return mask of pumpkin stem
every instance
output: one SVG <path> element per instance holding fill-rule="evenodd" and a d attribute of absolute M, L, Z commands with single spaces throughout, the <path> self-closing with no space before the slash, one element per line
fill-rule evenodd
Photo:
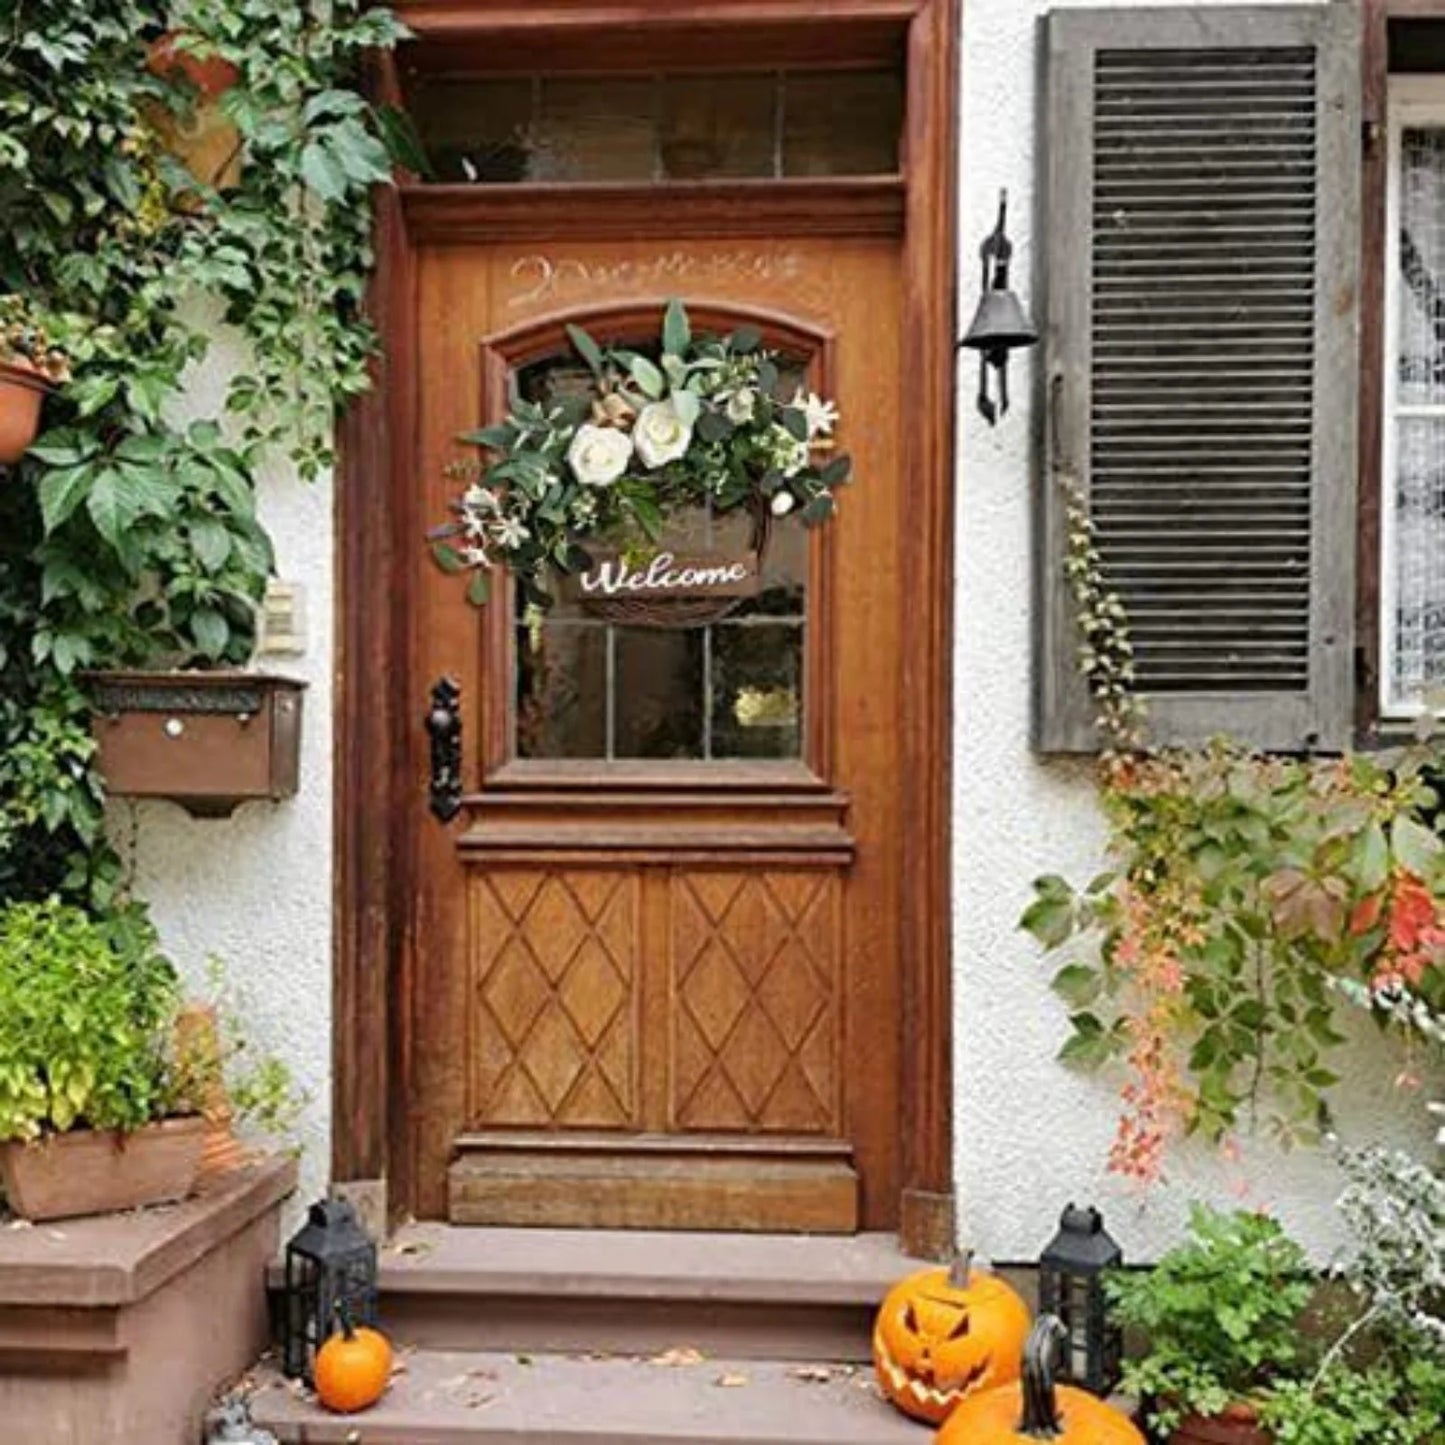
<path fill-rule="evenodd" d="M 1050 1440 L 1059 1438 L 1064 1432 L 1055 1389 L 1055 1369 L 1061 1346 L 1069 1334 L 1060 1319 L 1053 1315 L 1042 1315 L 1033 1327 L 1024 1348 L 1022 1393 L 1024 1413 L 1017 1433 L 1031 1439 Z"/>
<path fill-rule="evenodd" d="M 343 1336 L 348 1341 L 355 1339 L 355 1326 L 350 1307 L 345 1300 L 338 1300 L 333 1310 L 338 1318 Z"/>
<path fill-rule="evenodd" d="M 955 1289 L 965 1289 L 969 1286 L 973 1271 L 974 1250 L 966 1248 L 956 1254 L 950 1268 L 949 1277 L 949 1285 Z"/>

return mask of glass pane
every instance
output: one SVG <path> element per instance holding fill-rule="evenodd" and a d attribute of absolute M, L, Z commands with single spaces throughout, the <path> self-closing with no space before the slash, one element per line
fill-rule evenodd
<path fill-rule="evenodd" d="M 650 78 L 624 79 L 544 80 L 534 130 L 534 150 L 529 179 L 554 182 L 652 180 L 655 174 L 656 114 L 656 86 Z"/>
<path fill-rule="evenodd" d="M 1445 418 L 1409 418 L 1398 421 L 1393 567 L 1395 604 L 1393 620 L 1392 699 L 1397 705 L 1419 702 L 1429 690 L 1445 686 Z"/>
<path fill-rule="evenodd" d="M 791 758 L 802 756 L 804 648 L 810 551 L 809 534 L 795 516 L 770 521 L 757 594 L 733 601 L 726 611 L 682 626 L 643 625 L 624 600 L 583 600 L 571 589 L 556 588 L 554 605 L 533 629 L 517 628 L 516 748 L 518 757 L 597 760 Z M 708 507 L 695 507 L 668 517 L 658 548 L 681 555 L 718 552 L 731 557 L 751 550 L 755 536 L 754 520 L 742 510 L 718 516 Z M 515 379 L 519 394 L 539 402 L 589 388 L 591 375 L 570 356 L 529 365 Z M 784 366 L 784 391 L 801 384 L 806 370 L 798 363 Z M 614 546 L 633 547 L 640 538 L 615 538 Z"/>
<path fill-rule="evenodd" d="M 801 754 L 801 729 L 803 713 L 802 658 L 804 630 L 801 624 L 739 621 L 719 623 L 714 630 L 712 652 L 712 756 L 719 758 L 794 758 Z"/>
<path fill-rule="evenodd" d="M 607 639 L 605 629 L 563 624 L 550 620 L 535 636 L 525 628 L 516 629 L 517 696 L 516 753 L 521 758 L 595 758 L 607 755 Z"/>
<path fill-rule="evenodd" d="M 894 72 L 793 74 L 787 77 L 782 171 L 785 176 L 890 174 L 899 170 L 899 143 L 903 110 L 903 89 L 900 77 Z"/>
<path fill-rule="evenodd" d="M 435 80 L 418 89 L 410 104 L 411 113 L 428 155 L 437 181 L 504 183 L 531 180 L 531 128 L 536 84 L 529 77 L 518 80 Z"/>
<path fill-rule="evenodd" d="M 697 759 L 705 756 L 703 706 L 705 628 L 667 629 L 637 627 L 613 627 L 616 660 L 614 703 L 616 757 L 646 759 Z"/>
<path fill-rule="evenodd" d="M 1438 278 L 1445 274 L 1445 129 L 1409 128 L 1402 134 L 1400 211 L 1399 372 L 1398 403 L 1405 405 L 1445 403 L 1445 293 Z"/>
<path fill-rule="evenodd" d="M 710 177 L 767 177 L 775 174 L 779 85 L 773 75 L 728 75 L 672 77 L 663 80 L 660 143 L 661 174 L 670 179 L 700 179 Z"/>
<path fill-rule="evenodd" d="M 894 173 L 898 170 L 904 87 L 896 71 L 780 72 L 758 71 L 584 78 L 422 79 L 415 84 L 408 104 L 439 181 L 490 183 L 534 181 L 587 182 Z"/>

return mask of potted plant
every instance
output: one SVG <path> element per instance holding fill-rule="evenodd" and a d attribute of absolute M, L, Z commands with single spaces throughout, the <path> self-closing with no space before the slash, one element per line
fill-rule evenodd
<path fill-rule="evenodd" d="M 1252 1212 L 1219 1213 L 1201 1205 L 1193 1208 L 1188 1239 L 1166 1254 L 1151 1271 L 1116 1275 L 1107 1282 L 1115 1319 L 1146 1337 L 1148 1353 L 1125 1363 L 1124 1389 L 1146 1400 L 1150 1424 L 1174 1445 L 1267 1445 L 1271 1438 L 1261 1423 L 1261 1411 L 1277 1381 L 1298 1377 L 1309 1346 L 1301 1332 L 1301 1320 L 1316 1287 L 1303 1250 L 1270 1217 Z"/>
<path fill-rule="evenodd" d="M 11 1209 L 29 1219 L 49 1219 L 129 1208 L 186 1197 L 195 1181 L 207 1124 L 201 1115 L 180 1113 L 171 1087 L 169 1057 L 178 983 L 170 963 L 159 953 L 152 928 L 129 914 L 98 921 L 74 907 L 51 901 L 13 904 L 0 912 L 0 1174 Z"/>
<path fill-rule="evenodd" d="M 0 296 L 0 465 L 12 465 L 20 460 L 37 434 L 43 400 L 53 389 L 69 380 L 69 358 L 54 342 L 24 297 L 13 294 Z"/>

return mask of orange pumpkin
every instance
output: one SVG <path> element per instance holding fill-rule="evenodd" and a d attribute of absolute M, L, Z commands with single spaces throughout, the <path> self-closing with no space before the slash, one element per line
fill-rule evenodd
<path fill-rule="evenodd" d="M 936 1445 L 1008 1445 L 1012 1442 L 1060 1441 L 1064 1445 L 1145 1445 L 1144 1436 L 1126 1417 L 1084 1390 L 1054 1386 L 1054 1359 L 1067 1330 L 1055 1316 L 1041 1316 L 1027 1340 L 1022 1367 L 1022 1381 L 973 1395 L 958 1404 L 937 1436 Z"/>
<path fill-rule="evenodd" d="M 388 1384 L 392 1361 L 391 1347 L 386 1337 L 374 1329 L 353 1326 L 349 1316 L 342 1310 L 340 1331 L 325 1342 L 317 1353 L 313 1371 L 313 1383 L 318 1400 L 327 1408 L 337 1413 L 350 1414 L 366 1409 L 380 1398 Z"/>
<path fill-rule="evenodd" d="M 933 1424 L 940 1423 L 966 1395 L 1017 1379 L 1020 1354 L 1029 1329 L 1029 1311 L 1020 1297 L 998 1277 L 974 1268 L 965 1254 L 949 1269 L 926 1270 L 906 1278 L 889 1292 L 876 1318 L 873 1339 L 874 1360 L 880 1385 L 887 1398 L 906 1414 Z"/>

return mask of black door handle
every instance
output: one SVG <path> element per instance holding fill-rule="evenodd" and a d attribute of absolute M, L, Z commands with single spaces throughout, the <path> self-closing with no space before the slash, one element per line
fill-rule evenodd
<path fill-rule="evenodd" d="M 432 687 L 430 707 L 424 722 L 430 739 L 430 764 L 429 806 L 432 814 L 444 823 L 452 821 L 461 810 L 462 800 L 461 764 L 462 725 L 460 711 L 460 688 L 453 678 L 445 675 Z"/>

